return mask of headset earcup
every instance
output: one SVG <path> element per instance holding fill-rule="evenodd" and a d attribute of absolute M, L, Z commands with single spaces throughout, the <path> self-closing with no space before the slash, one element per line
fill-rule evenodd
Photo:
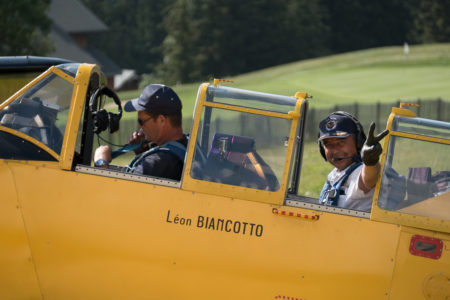
<path fill-rule="evenodd" d="M 327 160 L 325 153 L 324 147 L 322 143 L 323 142 L 318 142 L 319 146 L 319 149 L 320 153 L 324 159 L 326 162 Z"/>
<path fill-rule="evenodd" d="M 94 133 L 98 134 L 110 127 L 110 134 L 119 130 L 120 121 L 122 114 L 122 109 L 120 101 L 116 93 L 107 87 L 102 87 L 104 88 L 96 90 L 94 94 L 90 97 L 89 108 L 93 118 L 93 129 Z M 95 100 L 101 95 L 105 95 L 112 98 L 118 107 L 119 113 L 117 114 L 112 113 L 108 112 L 104 109 L 100 109 L 99 111 L 95 111 L 94 106 Z"/>
<path fill-rule="evenodd" d="M 103 109 L 100 110 L 92 113 L 93 117 L 94 132 L 98 134 L 99 133 L 100 133 L 108 128 L 108 123 L 109 123 L 108 119 L 109 117 L 107 112 Z"/>
<path fill-rule="evenodd" d="M 358 134 L 356 138 L 356 144 L 358 152 L 360 152 L 366 140 L 366 136 L 363 129 L 362 125 L 359 122 L 357 125 L 358 130 Z"/>
<path fill-rule="evenodd" d="M 113 133 L 119 130 L 120 124 L 121 115 L 120 114 L 108 113 L 109 119 L 109 123 L 110 133 Z"/>
<path fill-rule="evenodd" d="M 363 146 L 366 139 L 365 138 L 364 134 L 361 134 L 360 137 L 359 145 L 360 145 L 359 149 L 361 150 Z"/>

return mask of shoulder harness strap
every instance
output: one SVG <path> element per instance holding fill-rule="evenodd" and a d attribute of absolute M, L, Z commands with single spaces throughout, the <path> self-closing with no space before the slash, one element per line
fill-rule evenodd
<path fill-rule="evenodd" d="M 324 185 L 324 186 L 319 197 L 319 204 L 326 205 L 337 206 L 339 197 L 341 193 L 341 187 L 345 182 L 353 171 L 357 168 L 363 163 L 360 162 L 356 162 L 347 169 L 342 177 L 332 185 L 328 180 Z"/>
<path fill-rule="evenodd" d="M 186 152 L 186 147 L 182 144 L 178 142 L 174 141 L 170 141 L 160 146 L 156 146 L 141 154 L 135 157 L 126 168 L 126 172 L 130 172 L 132 171 L 139 165 L 143 162 L 146 157 L 153 154 L 161 151 L 165 151 L 172 154 L 179 159 L 179 160 L 184 161 L 185 156 Z"/>

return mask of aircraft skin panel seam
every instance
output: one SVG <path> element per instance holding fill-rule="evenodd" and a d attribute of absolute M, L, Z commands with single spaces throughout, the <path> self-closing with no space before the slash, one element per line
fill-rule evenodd
<path fill-rule="evenodd" d="M 351 210 L 343 208 L 338 207 L 326 206 L 310 203 L 303 202 L 295 200 L 286 199 L 286 205 L 289 206 L 303 208 L 320 211 L 326 212 L 337 213 L 343 215 L 345 215 L 357 217 L 369 219 L 370 217 L 370 213 L 359 211 Z"/>
<path fill-rule="evenodd" d="M 36 262 L 33 254 L 31 241 L 29 237 L 28 227 L 24 217 L 22 208 L 22 204 L 20 200 L 21 198 L 18 191 L 17 184 L 16 176 L 13 170 L 10 165 L 7 165 L 7 167 L 10 171 L 13 178 L 14 186 L 14 188 L 16 192 L 16 199 L 20 209 L 20 216 L 21 216 L 28 245 L 32 262 L 33 268 L 35 273 L 36 279 L 41 297 L 41 299 L 44 299 L 44 295 L 43 293 L 39 275 L 37 265 L 36 267 Z"/>
<path fill-rule="evenodd" d="M 113 171 L 106 169 L 96 168 L 88 166 L 77 166 L 75 169 L 76 172 L 87 174 L 96 175 L 113 178 L 122 179 L 139 182 L 153 184 L 161 185 L 170 187 L 181 188 L 181 182 L 172 181 L 164 179 L 150 177 L 137 175 L 128 173 Z"/>
<path fill-rule="evenodd" d="M 395 257 L 392 259 L 394 260 L 392 269 L 391 276 L 390 284 L 388 293 L 389 297 L 389 299 L 392 294 L 392 291 L 395 283 L 394 280 L 395 273 L 397 266 L 397 259 L 399 256 L 399 251 L 400 244 L 401 234 L 403 231 L 403 226 L 399 225 L 400 229 L 398 232 L 397 240 L 396 244 Z"/>

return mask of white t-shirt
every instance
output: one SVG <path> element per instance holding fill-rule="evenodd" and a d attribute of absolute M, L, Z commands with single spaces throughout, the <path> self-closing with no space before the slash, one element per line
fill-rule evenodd
<path fill-rule="evenodd" d="M 358 185 L 359 178 L 362 170 L 363 164 L 354 170 L 349 176 L 345 182 L 341 187 L 341 190 L 345 191 L 345 194 L 340 195 L 338 201 L 338 207 L 341 207 L 354 210 L 366 211 L 370 211 L 372 204 L 372 200 L 374 193 L 374 187 L 367 193 L 360 189 Z M 328 180 L 331 184 L 333 186 L 335 182 L 341 178 L 347 169 L 339 171 L 335 168 L 330 172 L 328 176 Z"/>

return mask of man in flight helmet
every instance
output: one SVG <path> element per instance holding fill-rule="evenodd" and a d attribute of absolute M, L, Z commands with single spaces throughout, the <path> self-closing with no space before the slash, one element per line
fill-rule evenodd
<path fill-rule="evenodd" d="M 359 121 L 349 113 L 338 111 L 332 113 L 326 118 L 320 122 L 319 127 L 318 143 L 321 155 L 335 167 L 329 174 L 319 197 L 319 203 L 324 205 L 337 206 L 349 209 L 365 211 L 370 211 L 374 190 L 380 171 L 379 157 L 382 151 L 379 141 L 388 134 L 388 129 L 378 135 L 374 136 L 375 125 L 372 121 L 367 138 Z"/>

